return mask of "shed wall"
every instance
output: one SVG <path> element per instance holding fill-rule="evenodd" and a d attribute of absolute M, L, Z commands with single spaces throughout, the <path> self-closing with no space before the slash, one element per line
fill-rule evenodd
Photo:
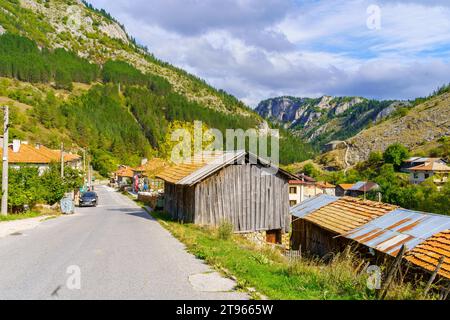
<path fill-rule="evenodd" d="M 342 237 L 336 238 L 337 234 L 333 232 L 324 229 L 314 224 L 303 219 L 296 218 L 295 219 L 292 224 L 292 229 L 291 244 L 293 250 L 298 250 L 301 248 L 302 252 L 306 252 L 310 254 L 322 257 L 331 252 L 335 253 L 343 250 L 348 243 Z"/>
<path fill-rule="evenodd" d="M 248 164 L 231 165 L 192 187 L 185 187 L 177 185 L 166 184 L 166 210 L 172 214 L 177 219 L 202 225 L 210 225 L 217 226 L 223 221 L 230 221 L 233 225 L 236 232 L 249 232 L 280 229 L 286 232 L 290 230 L 288 179 L 279 174 L 271 175 L 267 174 L 260 165 Z"/>

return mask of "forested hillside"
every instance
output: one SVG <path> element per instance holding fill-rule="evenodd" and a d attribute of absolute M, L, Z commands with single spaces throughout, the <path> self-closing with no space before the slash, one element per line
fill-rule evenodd
<path fill-rule="evenodd" d="M 201 119 L 209 128 L 218 128 L 224 133 L 226 129 L 240 128 L 245 129 L 263 127 L 263 119 L 232 96 L 210 87 L 201 80 L 183 71 L 157 60 L 143 48 L 139 47 L 108 14 L 74 1 L 12 1 L 0 0 L 0 24 L 5 31 L 0 37 L 0 78 L 0 103 L 11 104 L 11 137 L 44 143 L 56 148 L 62 140 L 67 146 L 88 148 L 92 155 L 95 168 L 105 175 L 114 170 L 119 163 L 136 165 L 141 158 L 158 155 L 171 123 L 175 121 L 189 122 Z M 312 155 L 312 147 L 282 130 L 280 143 L 282 163 L 304 160 Z M 85 27 L 73 25 L 74 18 L 89 21 Z M 36 28 L 29 27 L 29 21 L 35 21 Z M 60 16 L 56 17 L 57 10 L 62 10 Z M 65 15 L 69 12 L 76 15 Z"/>

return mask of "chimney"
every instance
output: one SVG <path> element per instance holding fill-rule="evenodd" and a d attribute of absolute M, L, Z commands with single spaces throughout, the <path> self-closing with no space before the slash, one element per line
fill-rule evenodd
<path fill-rule="evenodd" d="M 40 143 L 36 143 L 35 147 L 38 151 L 40 149 L 41 145 Z"/>
<path fill-rule="evenodd" d="M 141 165 L 143 166 L 147 164 L 148 163 L 148 159 L 147 158 L 143 158 L 141 161 Z"/>
<path fill-rule="evenodd" d="M 13 141 L 12 148 L 13 146 L 13 151 L 14 153 L 18 153 L 20 151 L 21 141 L 17 139 L 14 139 Z"/>

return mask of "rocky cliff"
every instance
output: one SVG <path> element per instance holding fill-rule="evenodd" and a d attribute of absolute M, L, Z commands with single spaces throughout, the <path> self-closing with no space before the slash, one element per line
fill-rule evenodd
<path fill-rule="evenodd" d="M 291 129 L 299 135 L 312 142 L 318 143 L 322 145 L 333 140 L 347 139 L 370 125 L 381 121 L 387 118 L 399 108 L 408 104 L 407 102 L 391 101 L 382 101 L 370 100 L 359 97 L 337 97 L 325 96 L 316 99 L 308 98 L 298 98 L 285 96 L 262 101 L 255 110 L 263 117 L 269 119 L 280 124 L 286 128 Z"/>

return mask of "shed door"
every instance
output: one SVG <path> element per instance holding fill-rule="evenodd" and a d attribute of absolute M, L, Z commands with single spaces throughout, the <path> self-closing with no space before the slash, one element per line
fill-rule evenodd
<path fill-rule="evenodd" d="M 266 242 L 274 244 L 281 244 L 282 241 L 282 237 L 281 230 L 270 230 L 266 232 Z"/>

